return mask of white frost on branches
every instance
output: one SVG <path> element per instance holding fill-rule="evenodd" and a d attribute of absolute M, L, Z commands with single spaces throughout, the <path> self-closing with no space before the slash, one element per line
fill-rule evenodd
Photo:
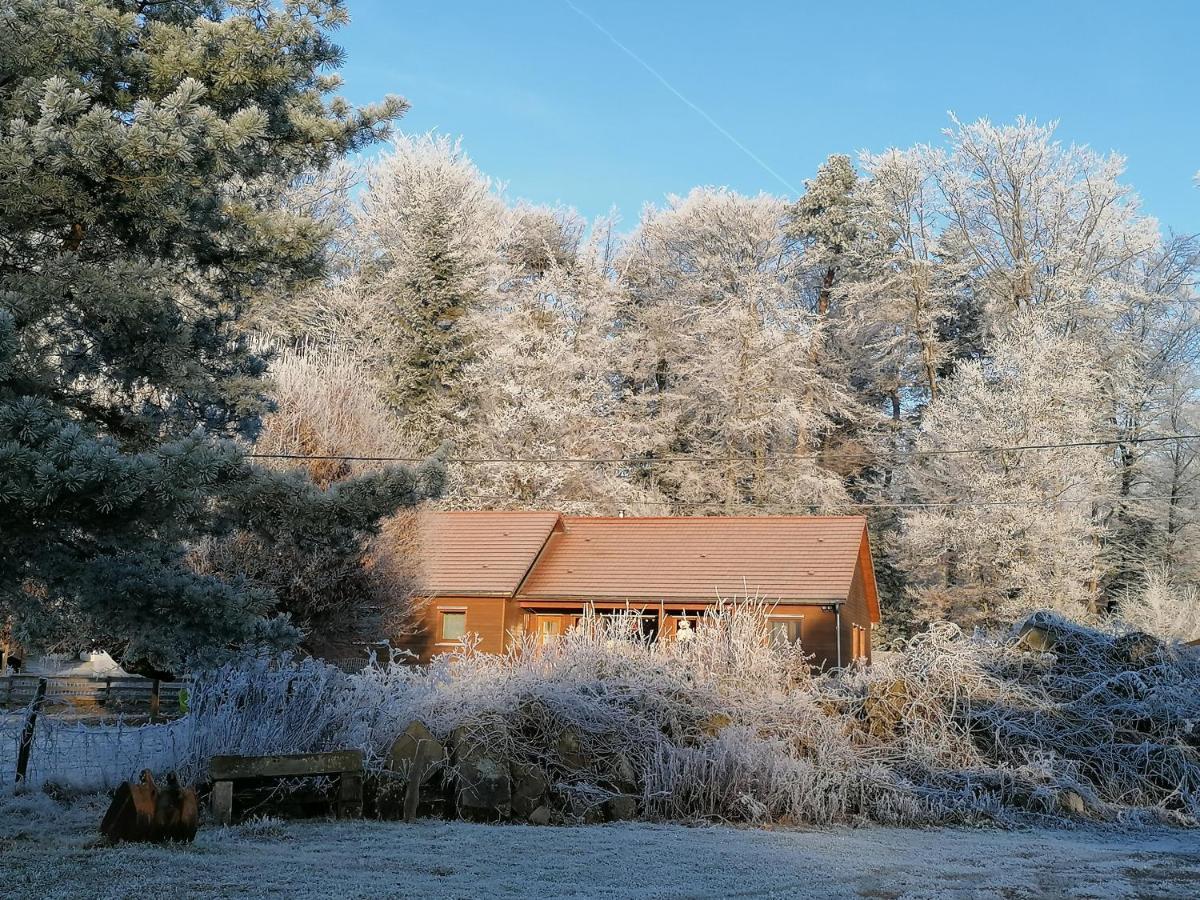
<path fill-rule="evenodd" d="M 1109 475 L 1101 448 L 1083 447 L 1015 451 L 985 455 L 944 453 L 975 446 L 1026 446 L 1087 441 L 1096 431 L 1101 407 L 1093 354 L 1084 346 L 1051 330 L 1028 315 L 1015 321 L 996 344 L 990 361 L 961 363 L 944 385 L 943 395 L 928 409 L 915 449 L 943 454 L 921 457 L 910 471 L 914 492 L 935 506 L 914 510 L 905 517 L 902 543 L 907 563 L 931 618 L 949 618 L 962 622 L 994 622 L 1041 606 L 1080 614 L 1094 601 L 1100 569 L 1100 534 L 1093 511 L 1106 502 Z"/>

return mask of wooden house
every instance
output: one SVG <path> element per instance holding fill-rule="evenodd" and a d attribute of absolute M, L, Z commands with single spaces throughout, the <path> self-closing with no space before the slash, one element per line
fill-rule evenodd
<path fill-rule="evenodd" d="M 865 518 L 859 517 L 582 517 L 543 511 L 484 511 L 476 512 L 428 512 L 421 517 L 419 593 L 425 602 L 422 633 L 412 648 L 425 660 L 456 646 L 464 634 L 478 635 L 480 651 L 503 652 L 519 635 L 532 633 L 538 641 L 554 640 L 572 626 L 585 609 L 634 611 L 641 616 L 643 634 L 654 640 L 673 640 L 718 600 L 757 597 L 769 604 L 770 632 L 774 640 L 799 641 L 818 666 L 836 666 L 871 657 L 871 630 L 879 621 L 879 603 Z"/>

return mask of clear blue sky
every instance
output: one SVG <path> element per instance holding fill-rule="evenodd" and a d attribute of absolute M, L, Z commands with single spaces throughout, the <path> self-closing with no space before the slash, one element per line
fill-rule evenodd
<path fill-rule="evenodd" d="M 1200 165 L 1200 2 L 1193 0 L 1071 2 L 1018 0 L 990 3 L 907 0 L 814 3 L 807 0 L 571 0 L 790 184 L 800 187 L 828 154 L 938 141 L 950 109 L 961 118 L 1060 120 L 1059 138 L 1128 157 L 1126 180 L 1141 193 L 1147 211 L 1178 232 L 1200 232 L 1200 191 L 1192 180 Z M 643 204 L 700 185 L 725 185 L 743 192 L 788 192 L 782 184 L 563 0 L 442 0 L 438 2 L 348 0 L 353 23 L 338 36 L 348 53 L 345 94 L 357 103 L 400 92 L 413 104 L 401 127 L 414 133 L 435 129 L 458 136 L 483 171 L 507 184 L 510 197 L 572 205 L 590 217 L 618 207 L 624 228 L 634 225 Z"/>

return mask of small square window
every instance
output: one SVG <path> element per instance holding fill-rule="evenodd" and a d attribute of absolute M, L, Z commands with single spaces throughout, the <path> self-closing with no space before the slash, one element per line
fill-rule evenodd
<path fill-rule="evenodd" d="M 780 618 L 768 620 L 770 643 L 775 646 L 782 646 L 799 643 L 801 639 L 802 625 L 802 618 Z"/>
<path fill-rule="evenodd" d="M 466 634 L 466 615 L 465 611 L 442 611 L 441 616 L 441 641 L 458 641 Z"/>

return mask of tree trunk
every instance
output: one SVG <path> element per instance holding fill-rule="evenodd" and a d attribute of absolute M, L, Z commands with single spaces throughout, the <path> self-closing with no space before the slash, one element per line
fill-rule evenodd
<path fill-rule="evenodd" d="M 836 272 L 833 266 L 826 267 L 822 280 L 821 287 L 818 294 L 817 305 L 817 312 L 819 317 L 823 319 L 827 317 L 830 308 L 832 289 L 834 285 Z"/>

